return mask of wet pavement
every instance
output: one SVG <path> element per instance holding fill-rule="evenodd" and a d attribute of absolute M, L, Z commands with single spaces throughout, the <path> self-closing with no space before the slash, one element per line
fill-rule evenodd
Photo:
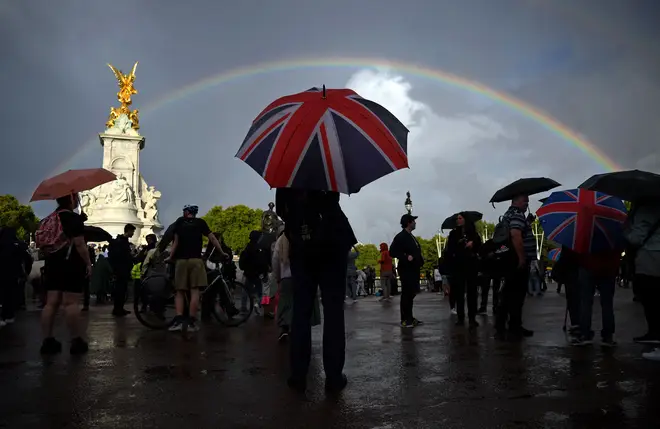
<path fill-rule="evenodd" d="M 492 315 L 480 316 L 481 326 L 475 334 L 454 326 L 446 301 L 436 294 L 424 293 L 416 298 L 416 316 L 427 324 L 407 332 L 398 327 L 398 297 L 393 304 L 383 304 L 370 297 L 346 307 L 348 388 L 337 398 L 325 398 L 320 357 L 320 326 L 314 329 L 315 355 L 309 392 L 304 398 L 286 389 L 287 347 L 277 344 L 275 323 L 254 317 L 245 326 L 229 329 L 212 323 L 188 339 L 179 334 L 151 331 L 141 326 L 132 315 L 122 321 L 111 318 L 107 307 L 95 308 L 85 317 L 89 322 L 90 354 L 76 359 L 65 352 L 49 360 L 38 355 L 40 340 L 37 311 L 24 312 L 15 325 L 0 329 L 0 427 L 21 428 L 375 428 L 660 428 L 660 363 L 643 360 L 640 354 L 648 348 L 630 342 L 645 326 L 640 305 L 633 303 L 629 291 L 617 290 L 616 305 L 619 347 L 610 351 L 597 345 L 579 349 L 568 347 L 563 332 L 564 300 L 551 289 L 544 298 L 527 298 L 526 327 L 536 330 L 536 336 L 521 343 L 498 343 L 492 337 Z M 594 330 L 600 327 L 599 317 L 594 317 Z M 59 327 L 60 338 L 64 338 L 64 328 Z"/>

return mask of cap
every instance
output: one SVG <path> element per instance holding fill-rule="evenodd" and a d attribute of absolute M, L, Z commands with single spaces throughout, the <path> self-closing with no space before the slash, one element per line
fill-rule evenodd
<path fill-rule="evenodd" d="M 403 228 L 404 228 L 411 222 L 417 219 L 419 217 L 408 214 L 404 214 L 401 218 L 400 222 L 402 227 Z"/>

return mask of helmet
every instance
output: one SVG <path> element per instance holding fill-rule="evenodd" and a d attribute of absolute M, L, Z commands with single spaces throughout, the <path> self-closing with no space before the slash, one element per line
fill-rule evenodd
<path fill-rule="evenodd" d="M 183 211 L 186 212 L 190 213 L 191 215 L 195 216 L 197 215 L 199 210 L 198 206 L 194 205 L 186 205 L 183 207 Z"/>

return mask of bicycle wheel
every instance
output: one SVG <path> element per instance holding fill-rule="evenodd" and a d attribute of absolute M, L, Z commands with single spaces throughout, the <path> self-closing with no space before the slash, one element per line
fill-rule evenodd
<path fill-rule="evenodd" d="M 236 327 L 246 322 L 252 314 L 254 307 L 254 297 L 250 292 L 246 286 L 239 282 L 235 281 L 228 283 L 221 279 L 213 286 L 219 289 L 215 296 L 214 310 L 213 313 L 215 318 L 224 325 L 230 327 Z M 220 298 L 223 294 L 222 288 L 224 292 L 225 299 Z"/>
<path fill-rule="evenodd" d="M 167 298 L 158 297 L 150 294 L 145 286 L 141 284 L 135 288 L 134 295 L 134 312 L 136 317 L 142 325 L 151 329 L 158 330 L 163 330 L 168 328 L 173 324 L 176 313 L 174 302 L 174 298 L 175 294 L 170 284 L 168 282 L 168 292 L 164 294 Z"/>

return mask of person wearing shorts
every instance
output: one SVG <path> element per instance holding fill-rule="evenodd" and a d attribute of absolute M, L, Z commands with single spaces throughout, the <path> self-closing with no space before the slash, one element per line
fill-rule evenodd
<path fill-rule="evenodd" d="M 186 205 L 183 209 L 183 216 L 176 221 L 174 228 L 174 239 L 171 252 L 172 258 L 175 262 L 175 270 L 174 281 L 176 292 L 175 302 L 177 315 L 169 331 L 181 331 L 185 320 L 184 309 L 186 294 L 190 291 L 188 330 L 197 331 L 195 315 L 197 314 L 199 302 L 199 288 L 205 288 L 208 284 L 205 262 L 202 257 L 203 237 L 207 237 L 222 257 L 227 257 L 218 240 L 204 220 L 196 217 L 198 212 L 198 206 Z"/>

